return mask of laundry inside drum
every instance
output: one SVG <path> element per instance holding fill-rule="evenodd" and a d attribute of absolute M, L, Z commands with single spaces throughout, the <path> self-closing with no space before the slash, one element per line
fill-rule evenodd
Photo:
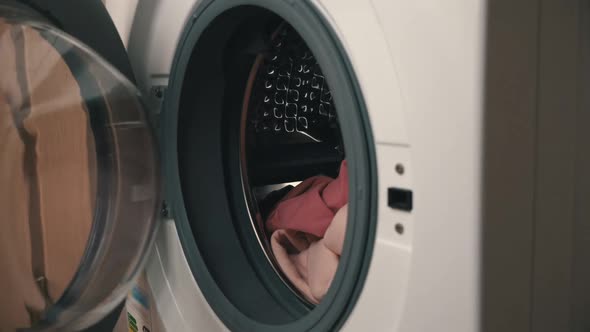
<path fill-rule="evenodd" d="M 242 106 L 241 135 L 241 165 L 243 186 L 252 224 L 259 243 L 269 262 L 285 284 L 303 301 L 311 305 L 318 304 L 327 292 L 336 272 L 342 251 L 347 221 L 348 201 L 348 179 L 347 166 L 336 109 L 328 82 L 312 52 L 293 27 L 283 21 L 270 28 L 261 39 L 266 40 L 250 69 Z"/>

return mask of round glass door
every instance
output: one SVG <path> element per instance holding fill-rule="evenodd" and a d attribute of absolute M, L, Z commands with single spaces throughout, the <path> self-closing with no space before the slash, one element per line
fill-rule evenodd
<path fill-rule="evenodd" d="M 3 294 L 0 303 L 0 330 L 31 329 L 75 330 L 88 326 L 99 320 L 121 302 L 139 272 L 154 235 L 159 197 L 159 176 L 156 146 L 139 92 L 125 77 L 86 46 L 41 19 L 21 10 L 0 5 L 0 265 Z"/>

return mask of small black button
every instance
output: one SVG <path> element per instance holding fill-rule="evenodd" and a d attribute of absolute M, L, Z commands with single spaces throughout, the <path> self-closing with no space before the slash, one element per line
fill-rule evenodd
<path fill-rule="evenodd" d="M 388 188 L 388 206 L 391 208 L 406 211 L 412 211 L 413 207 L 413 193 L 411 190 L 396 188 Z"/>

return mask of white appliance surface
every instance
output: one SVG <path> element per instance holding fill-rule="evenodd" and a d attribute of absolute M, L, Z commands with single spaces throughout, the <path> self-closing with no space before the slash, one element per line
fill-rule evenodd
<path fill-rule="evenodd" d="M 567 19 L 574 5 L 549 4 L 545 1 L 531 0 L 517 6 L 500 3 L 495 7 L 483 0 L 415 1 L 391 0 L 313 0 L 314 5 L 336 31 L 354 67 L 367 106 L 376 143 L 379 186 L 377 238 L 366 285 L 343 331 L 442 331 L 469 332 L 479 330 L 483 323 L 525 331 L 532 326 L 548 326 L 542 331 L 556 331 L 570 323 L 570 312 L 548 302 L 552 287 L 569 287 L 565 280 L 544 280 L 542 276 L 551 264 L 565 258 L 574 267 L 570 233 L 588 212 L 579 197 L 588 191 L 588 171 L 572 172 L 589 158 L 580 148 L 583 134 L 563 136 L 563 132 L 576 132 L 576 121 L 589 123 L 588 117 L 566 102 L 560 118 L 552 105 L 575 97 L 576 81 L 572 80 L 571 91 L 553 86 L 548 78 L 575 74 L 577 67 L 568 67 L 560 74 L 554 74 L 555 68 L 572 62 L 570 52 L 551 65 L 551 53 L 539 53 L 539 44 L 573 46 L 550 36 L 538 40 L 539 26 L 574 34 L 580 22 Z M 148 95 L 154 86 L 165 86 L 180 34 L 198 0 L 105 1 L 126 43 L 140 88 Z M 173 220 L 165 220 L 146 270 L 162 320 L 169 331 L 225 331 L 224 326 L 208 305 L 188 267 Z M 388 187 L 412 188 L 416 205 L 411 214 L 390 209 L 386 201 Z M 550 237 L 551 228 L 542 215 L 562 216 L 565 229 Z M 533 238 L 555 250 L 555 256 L 549 255 L 530 261 L 536 249 Z M 485 249 L 503 256 L 491 259 L 490 266 L 497 269 L 484 277 Z M 506 298 L 506 307 L 514 310 L 511 317 L 504 317 L 494 296 Z M 552 147 L 552 139 L 570 148 L 566 152 Z M 394 171 L 399 162 L 407 169 L 402 177 Z M 405 229 L 403 236 L 395 232 L 394 225 L 401 222 Z M 573 287 L 570 297 L 558 300 L 560 306 L 573 301 Z M 487 235 L 489 219 L 499 220 Z M 548 203 L 556 198 L 566 211 Z M 530 302 L 533 289 L 538 293 L 534 307 Z M 499 75 L 489 74 L 490 66 L 497 66 Z M 554 187 L 562 194 L 545 196 Z M 482 298 L 484 290 L 492 294 L 488 301 Z M 576 264 L 580 276 L 589 272 Z M 492 232 L 507 232 L 503 238 Z M 550 181 L 565 173 L 563 180 Z M 544 89 L 545 100 L 536 89 Z M 546 15 L 538 16 L 544 5 Z M 575 196 L 574 183 L 580 183 Z M 562 14 L 549 16 L 551 11 Z"/>

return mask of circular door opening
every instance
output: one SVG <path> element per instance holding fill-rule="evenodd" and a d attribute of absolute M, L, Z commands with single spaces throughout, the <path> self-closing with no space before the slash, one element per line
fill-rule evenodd
<path fill-rule="evenodd" d="M 360 291 L 367 270 L 375 228 L 375 167 L 372 141 L 360 92 L 345 54 L 329 28 L 309 5 L 300 4 L 292 6 L 280 1 L 255 1 L 250 5 L 236 6 L 235 2 L 214 1 L 198 8 L 181 41 L 182 46 L 174 62 L 162 120 L 165 175 L 169 181 L 166 193 L 190 267 L 205 297 L 215 312 L 230 329 L 263 331 L 276 328 L 299 331 L 321 326 L 332 328 L 343 322 Z M 309 253 L 324 243 L 336 218 L 342 221 L 333 241 L 340 247 Z"/>

